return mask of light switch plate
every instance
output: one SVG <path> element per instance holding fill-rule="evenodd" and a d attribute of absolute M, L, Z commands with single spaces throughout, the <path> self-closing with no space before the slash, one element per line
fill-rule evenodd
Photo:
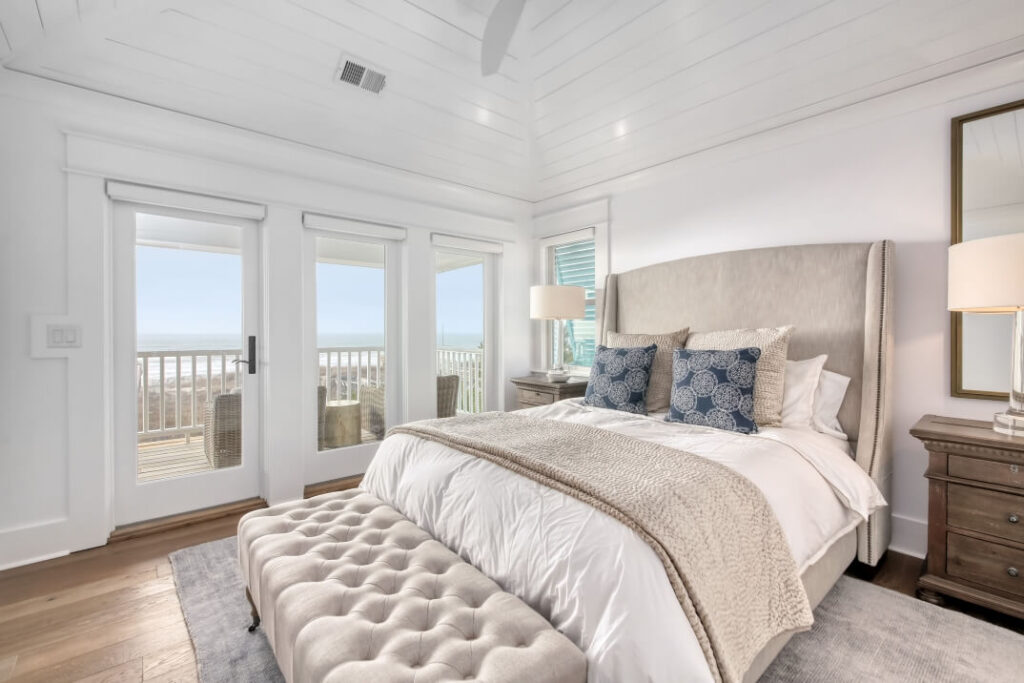
<path fill-rule="evenodd" d="M 47 324 L 46 329 L 46 342 L 47 348 L 79 348 L 81 345 L 81 329 L 79 325 Z"/>
<path fill-rule="evenodd" d="M 31 358 L 51 358 L 68 357 L 82 346 L 83 338 L 82 326 L 80 322 L 67 316 L 43 315 L 32 315 L 31 320 Z"/>

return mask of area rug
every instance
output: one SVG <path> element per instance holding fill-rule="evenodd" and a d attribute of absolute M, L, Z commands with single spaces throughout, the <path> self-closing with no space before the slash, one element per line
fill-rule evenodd
<path fill-rule="evenodd" d="M 844 575 L 816 609 L 814 628 L 793 638 L 761 679 L 762 683 L 829 682 L 843 683 L 924 681 L 949 683 L 1020 681 L 1024 670 L 1024 636 L 1013 632 Z M 176 551 L 170 557 L 178 593 L 196 652 L 201 683 L 270 682 L 284 681 L 263 632 L 248 633 L 249 608 L 238 566 L 236 541 L 233 537 Z"/>

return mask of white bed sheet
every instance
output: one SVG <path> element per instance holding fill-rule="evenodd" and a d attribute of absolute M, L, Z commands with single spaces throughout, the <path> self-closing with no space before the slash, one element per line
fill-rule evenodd
<path fill-rule="evenodd" d="M 383 441 L 361 484 L 530 605 L 577 644 L 587 654 L 590 682 L 713 680 L 699 645 L 676 599 L 660 561 L 646 543 L 627 527 L 588 505 L 489 462 L 434 443 L 398 434 Z M 801 572 L 884 501 L 876 486 L 849 456 L 847 443 L 811 430 L 772 428 L 752 436 L 662 421 L 657 415 L 645 417 L 581 405 L 578 399 L 523 411 L 536 417 L 587 424 L 698 454 L 726 465 L 758 485 L 777 516 Z"/>

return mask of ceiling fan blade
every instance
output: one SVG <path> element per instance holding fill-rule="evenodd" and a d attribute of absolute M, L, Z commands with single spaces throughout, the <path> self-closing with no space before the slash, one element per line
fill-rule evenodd
<path fill-rule="evenodd" d="M 515 31 L 526 0 L 499 0 L 492 12 L 486 25 L 482 40 L 481 53 L 481 64 L 482 74 L 486 76 L 496 73 L 507 50 Z"/>

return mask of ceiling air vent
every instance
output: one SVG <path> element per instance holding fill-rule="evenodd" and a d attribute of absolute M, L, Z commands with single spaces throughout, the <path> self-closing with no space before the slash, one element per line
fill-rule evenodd
<path fill-rule="evenodd" d="M 375 93 L 380 93 L 385 86 L 386 76 L 382 73 L 350 59 L 343 57 L 337 73 L 337 79 L 342 82 L 357 86 L 365 90 Z"/>

